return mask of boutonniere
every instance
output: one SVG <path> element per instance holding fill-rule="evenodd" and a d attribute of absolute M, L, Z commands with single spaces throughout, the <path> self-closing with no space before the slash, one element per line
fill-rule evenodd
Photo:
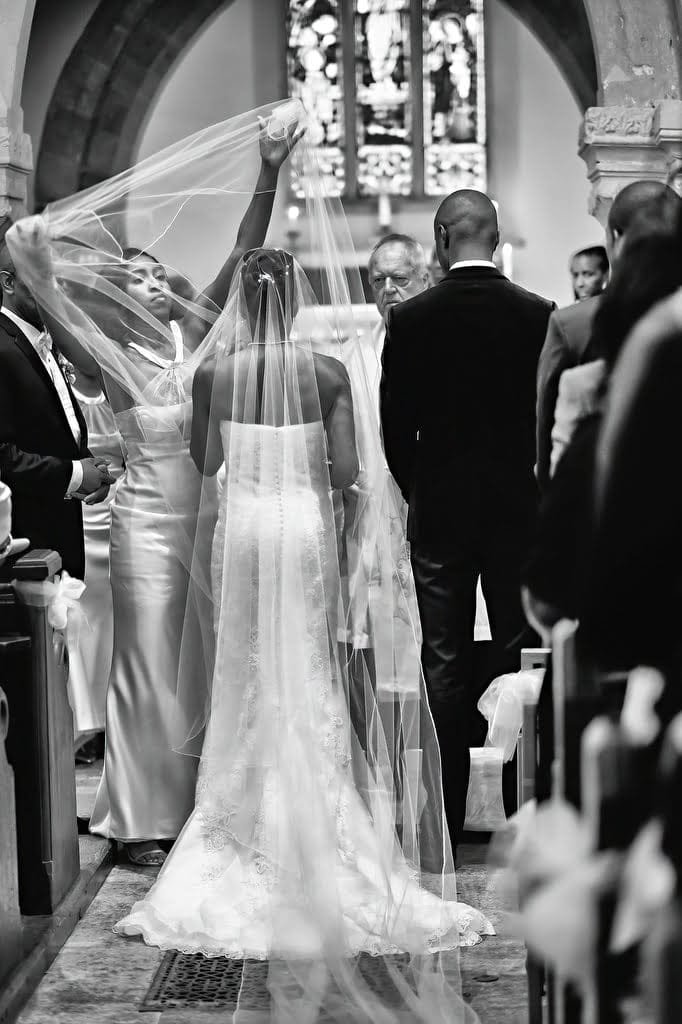
<path fill-rule="evenodd" d="M 72 363 L 68 360 L 60 353 L 58 353 L 57 358 L 58 364 L 65 378 L 70 386 L 74 386 L 76 382 L 76 375 L 75 368 Z"/>

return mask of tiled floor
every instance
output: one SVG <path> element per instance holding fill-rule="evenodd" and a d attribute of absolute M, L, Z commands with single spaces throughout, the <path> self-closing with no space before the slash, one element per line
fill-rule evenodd
<path fill-rule="evenodd" d="M 196 1024 L 202 1021 L 226 1020 L 225 1015 L 206 1014 L 192 1011 L 139 1012 L 138 1006 L 149 985 L 161 958 L 161 953 L 136 940 L 124 939 L 113 935 L 112 927 L 134 902 L 146 893 L 156 873 L 155 869 L 135 868 L 126 863 L 115 867 L 20 1017 L 19 1024 Z M 471 949 L 463 950 L 461 956 L 463 988 L 483 1024 L 525 1024 L 525 980 L 523 952 L 519 942 L 498 934 Z M 484 863 L 485 846 L 469 846 L 460 851 L 463 864 L 458 873 L 459 898 L 480 908 L 499 926 L 500 916 Z M 82 810 L 87 809 L 96 772 L 82 772 L 79 801 Z"/>

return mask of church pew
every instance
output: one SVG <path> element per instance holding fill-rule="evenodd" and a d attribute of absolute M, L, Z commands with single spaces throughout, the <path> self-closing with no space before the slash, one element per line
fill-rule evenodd
<path fill-rule="evenodd" d="M 676 888 L 671 904 L 658 916 L 651 934 L 645 944 L 645 974 L 653 1012 L 653 1024 L 679 1024 L 682 1018 L 682 819 L 680 812 L 682 805 L 682 713 L 673 720 L 666 734 L 660 769 L 658 790 L 660 814 L 663 826 L 662 847 L 675 872 Z"/>
<path fill-rule="evenodd" d="M 55 633 L 48 621 L 47 599 L 40 596 L 45 583 L 51 581 L 62 565 L 56 552 L 33 551 L 4 567 L 0 579 L 0 636 L 7 641 L 22 635 L 30 637 L 30 647 L 18 650 L 7 643 L 0 651 L 0 670 L 9 708 L 9 726 L 6 744 L 8 758 L 15 775 L 19 900 L 22 914 L 33 915 L 52 913 L 78 876 L 80 868 L 76 810 L 75 768 L 73 753 L 73 719 L 67 696 L 66 665 L 55 649 Z"/>
<path fill-rule="evenodd" d="M 535 798 L 535 778 L 537 763 L 537 702 L 525 701 L 523 709 L 523 716 L 521 733 L 518 741 L 516 755 L 517 783 L 517 805 L 519 809 L 526 803 Z M 543 1024 L 543 1008 L 542 1004 L 545 978 L 544 964 L 527 951 L 526 964 L 528 1007 L 528 1024 Z M 526 648 L 521 650 L 521 671 L 541 668 L 546 668 L 551 654 L 550 650 L 545 648 Z"/>
<path fill-rule="evenodd" d="M 22 932 L 18 893 L 18 874 L 14 774 L 7 759 L 5 746 L 9 725 L 9 709 L 4 691 L 0 688 L 0 968 L 0 985 L 20 959 L 22 952 Z M 30 643 L 27 637 L 19 637 L 13 643 L 26 646 Z M 0 640 L 0 650 L 6 641 Z"/>

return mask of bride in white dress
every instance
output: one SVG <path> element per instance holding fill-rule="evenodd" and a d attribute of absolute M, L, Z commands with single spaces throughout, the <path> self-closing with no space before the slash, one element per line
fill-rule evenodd
<path fill-rule="evenodd" d="M 288 253 L 258 249 L 246 255 L 225 312 L 216 325 L 218 352 L 195 375 L 192 456 L 205 477 L 213 477 L 224 462 L 226 475 L 211 555 L 215 632 L 215 666 L 194 810 L 150 893 L 116 927 L 124 935 L 140 934 L 151 945 L 207 955 L 267 961 L 271 1006 L 264 1021 L 315 1021 L 324 1009 L 326 1021 L 462 1021 L 469 1018 L 440 957 L 493 931 L 480 913 L 456 901 L 452 857 L 444 819 L 434 731 L 420 684 L 418 657 L 394 663 L 393 678 L 365 688 L 362 724 L 349 718 L 348 674 L 337 641 L 350 609 L 342 607 L 333 491 L 354 485 L 368 440 L 358 437 L 353 393 L 346 366 L 293 331 L 293 320 L 309 293 L 303 275 Z M 402 996 L 402 1016 L 364 983 L 353 958 L 364 952 L 384 959 Z M 372 568 L 377 586 L 373 601 L 386 601 L 381 576 L 394 570 L 378 560 Z M 389 598 L 409 613 L 410 594 Z M 417 672 L 411 680 L 402 675 L 407 660 Z M 401 972 L 390 961 L 399 953 L 406 958 Z"/>

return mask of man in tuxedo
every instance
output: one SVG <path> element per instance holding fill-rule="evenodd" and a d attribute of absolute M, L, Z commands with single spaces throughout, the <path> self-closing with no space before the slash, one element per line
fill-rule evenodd
<path fill-rule="evenodd" d="M 560 379 L 564 370 L 575 366 L 589 358 L 588 349 L 594 317 L 599 306 L 601 295 L 595 295 L 553 313 L 550 319 L 547 334 L 538 365 L 537 384 L 537 480 L 543 492 L 549 483 L 552 445 L 551 437 Z M 617 262 L 627 235 L 634 230 L 670 230 L 675 221 L 680 200 L 676 192 L 665 184 L 654 181 L 638 181 L 626 186 L 615 198 L 609 212 L 606 234 L 607 252 L 612 267 Z"/>
<path fill-rule="evenodd" d="M 474 190 L 459 190 L 443 201 L 435 217 L 435 235 L 439 261 L 446 273 L 441 283 L 389 311 L 381 387 L 382 420 L 387 460 L 409 506 L 408 531 L 423 630 L 422 662 L 441 752 L 446 813 L 454 845 L 462 835 L 469 773 L 470 718 L 473 708 L 473 660 L 476 587 L 479 576 L 488 609 L 492 638 L 499 647 L 516 646 L 525 626 L 520 598 L 520 576 L 536 509 L 535 456 L 535 379 L 538 359 L 553 304 L 512 284 L 495 266 L 492 259 L 499 239 L 496 209 L 488 197 Z M 511 655 L 510 671 L 518 661 L 517 652 Z"/>
<path fill-rule="evenodd" d="M 0 225 L 0 286 L 2 290 L 2 305 L 0 309 L 0 477 L 13 489 L 12 530 L 15 535 L 29 537 L 32 547 L 54 549 L 61 555 L 63 568 L 80 579 L 84 574 L 84 549 L 81 502 L 95 503 L 106 497 L 111 481 L 104 460 L 95 460 L 87 449 L 87 430 L 78 403 L 74 397 L 61 359 L 44 327 L 36 303 L 14 267 L 5 239 L 11 221 L 7 217 Z"/>

